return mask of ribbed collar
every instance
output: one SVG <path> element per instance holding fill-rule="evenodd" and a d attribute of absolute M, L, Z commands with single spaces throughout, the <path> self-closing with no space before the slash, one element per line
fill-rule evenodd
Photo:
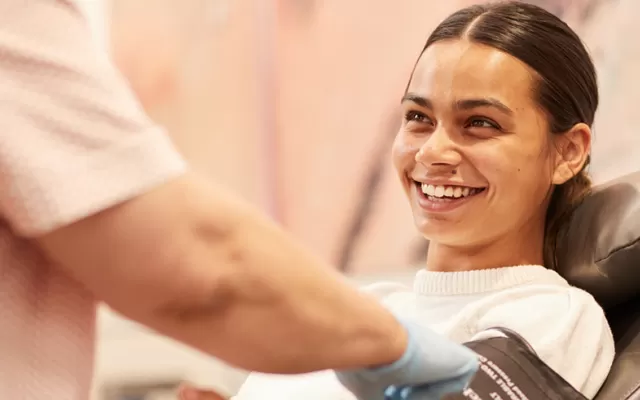
<path fill-rule="evenodd" d="M 452 272 L 437 272 L 421 270 L 417 273 L 414 283 L 414 291 L 419 294 L 428 295 L 451 295 L 476 294 L 500 290 L 533 282 L 544 284 L 561 285 L 568 285 L 567 281 L 554 271 L 538 265 L 523 265 L 521 266 L 505 267 L 492 269 Z"/>

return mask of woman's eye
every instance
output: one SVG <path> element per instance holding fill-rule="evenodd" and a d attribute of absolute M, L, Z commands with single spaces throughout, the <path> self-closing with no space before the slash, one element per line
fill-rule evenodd
<path fill-rule="evenodd" d="M 500 129 L 499 125 L 492 121 L 487 119 L 481 118 L 474 118 L 469 120 L 467 124 L 467 128 L 483 128 Z"/>
<path fill-rule="evenodd" d="M 421 123 L 430 122 L 429 118 L 425 115 L 422 113 L 415 111 L 407 111 L 405 115 L 405 121 L 410 122 L 416 122 Z"/>

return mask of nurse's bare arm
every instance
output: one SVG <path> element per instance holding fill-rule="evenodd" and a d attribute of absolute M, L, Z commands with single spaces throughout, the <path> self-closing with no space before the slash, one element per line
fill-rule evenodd
<path fill-rule="evenodd" d="M 312 256 L 273 223 L 235 197 L 191 172 L 138 197 L 45 235 L 37 240 L 48 256 L 94 292 L 97 297 L 122 314 L 167 335 L 244 369 L 273 373 L 301 373 L 319 369 L 361 367 L 385 364 L 399 359 L 406 345 L 406 337 L 396 319 L 373 299 L 357 291 L 328 266 Z"/>

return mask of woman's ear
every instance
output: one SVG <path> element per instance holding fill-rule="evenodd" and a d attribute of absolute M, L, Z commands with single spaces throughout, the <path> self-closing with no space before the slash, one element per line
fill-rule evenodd
<path fill-rule="evenodd" d="M 591 149 L 591 138 L 592 134 L 589 126 L 583 123 L 580 123 L 575 125 L 568 131 L 563 134 L 554 135 L 554 143 L 556 150 L 556 159 L 552 182 L 554 185 L 560 185 L 565 183 L 579 173 L 583 168 L 588 159 Z"/>

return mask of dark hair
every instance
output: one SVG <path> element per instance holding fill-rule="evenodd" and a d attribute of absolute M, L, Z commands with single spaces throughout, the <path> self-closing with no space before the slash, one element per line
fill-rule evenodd
<path fill-rule="evenodd" d="M 554 134 L 563 134 L 579 122 L 592 126 L 599 101 L 596 71 L 590 56 L 577 34 L 563 21 L 551 13 L 537 6 L 515 1 L 470 6 L 455 12 L 442 22 L 432 33 L 424 46 L 423 51 L 436 42 L 453 39 L 464 39 L 495 48 L 520 60 L 536 72 L 537 81 L 534 88 L 534 98 L 547 116 L 550 131 Z M 591 182 L 586 170 L 589 158 L 583 167 L 572 179 L 553 188 L 545 222 L 544 262 L 548 267 L 555 268 L 557 259 L 556 250 L 559 236 L 563 233 L 574 209 L 590 191 Z"/>

